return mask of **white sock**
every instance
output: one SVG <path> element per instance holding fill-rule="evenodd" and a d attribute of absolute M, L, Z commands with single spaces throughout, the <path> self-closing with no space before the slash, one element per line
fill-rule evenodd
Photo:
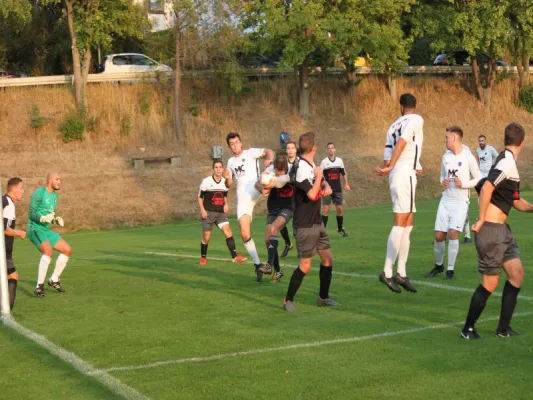
<path fill-rule="evenodd" d="M 61 275 L 66 266 L 67 263 L 69 259 L 69 257 L 63 254 L 60 254 L 57 259 L 56 262 L 54 271 L 50 279 L 54 282 L 58 282 Z"/>
<path fill-rule="evenodd" d="M 459 240 L 457 239 L 455 240 L 449 240 L 448 245 L 448 270 L 449 270 L 453 271 L 458 253 L 459 251 Z"/>
<path fill-rule="evenodd" d="M 401 241 L 404 233 L 405 227 L 397 226 L 393 226 L 389 235 L 387 243 L 387 250 L 385 263 L 384 267 L 385 277 L 388 278 L 392 278 L 393 266 L 396 261 L 401 245 Z"/>
<path fill-rule="evenodd" d="M 52 258 L 46 255 L 42 255 L 42 256 L 39 262 L 38 271 L 38 275 L 37 286 L 43 284 L 44 284 L 45 281 L 48 268 Z"/>
<path fill-rule="evenodd" d="M 471 238 L 471 234 L 469 218 L 468 213 L 467 215 L 466 222 L 464 227 L 465 237 L 465 238 L 469 239 Z"/>
<path fill-rule="evenodd" d="M 244 244 L 246 249 L 248 253 L 252 259 L 255 265 L 260 264 L 260 260 L 257 252 L 255 244 L 252 238 L 251 238 L 246 242 Z"/>
<path fill-rule="evenodd" d="M 406 265 L 409 253 L 410 245 L 410 236 L 413 226 L 406 226 L 400 244 L 400 250 L 399 248 L 398 258 L 397 271 L 401 277 L 407 277 L 406 269 Z"/>
<path fill-rule="evenodd" d="M 435 241 L 434 244 L 435 264 L 442 266 L 444 261 L 445 245 L 445 240 L 441 242 L 439 242 Z"/>

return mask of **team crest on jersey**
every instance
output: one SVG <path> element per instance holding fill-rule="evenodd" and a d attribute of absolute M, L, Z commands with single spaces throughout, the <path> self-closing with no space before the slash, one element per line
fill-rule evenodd
<path fill-rule="evenodd" d="M 462 166 L 462 162 L 459 162 L 458 165 L 460 168 Z"/>

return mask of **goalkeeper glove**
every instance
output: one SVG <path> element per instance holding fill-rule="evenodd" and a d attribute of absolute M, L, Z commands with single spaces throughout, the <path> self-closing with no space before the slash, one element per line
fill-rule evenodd
<path fill-rule="evenodd" d="M 41 216 L 39 221 L 41 222 L 39 223 L 50 223 L 54 220 L 55 214 L 53 211 L 52 213 L 45 215 Z"/>
<path fill-rule="evenodd" d="M 64 227 L 64 221 L 62 217 L 55 217 L 52 222 L 52 223 L 60 225 L 62 227 Z"/>

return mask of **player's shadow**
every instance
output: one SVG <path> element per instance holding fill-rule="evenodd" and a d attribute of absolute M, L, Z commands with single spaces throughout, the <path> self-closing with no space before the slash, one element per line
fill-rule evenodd
<path fill-rule="evenodd" d="M 27 297 L 32 297 L 30 298 L 36 297 L 32 290 L 29 290 L 25 288 L 25 286 L 20 285 L 21 283 L 30 287 L 34 287 L 35 285 L 35 281 L 27 280 L 19 280 L 17 286 L 17 295 L 18 297 L 20 293 Z"/>

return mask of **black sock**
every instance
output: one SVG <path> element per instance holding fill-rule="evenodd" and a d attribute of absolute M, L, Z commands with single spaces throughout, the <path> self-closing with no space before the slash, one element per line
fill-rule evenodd
<path fill-rule="evenodd" d="M 205 243 L 201 242 L 201 257 L 206 257 L 207 253 L 208 244 L 203 244 Z"/>
<path fill-rule="evenodd" d="M 292 274 L 287 293 L 286 297 L 286 301 L 293 301 L 294 297 L 300 286 L 305 276 L 305 273 L 298 267 L 297 267 Z"/>
<path fill-rule="evenodd" d="M 273 265 L 276 272 L 280 272 L 280 270 L 279 257 L 277 251 L 276 253 Z"/>
<path fill-rule="evenodd" d="M 236 246 L 235 241 L 233 237 L 228 237 L 230 238 L 226 238 L 226 243 L 229 250 L 232 258 L 233 258 L 237 257 Z"/>
<path fill-rule="evenodd" d="M 324 227 L 327 227 L 328 217 L 329 216 L 324 216 L 323 214 L 322 219 Z"/>
<path fill-rule="evenodd" d="M 343 220 L 344 220 L 343 216 L 336 216 L 338 228 L 339 231 L 344 229 L 343 226 Z"/>
<path fill-rule="evenodd" d="M 286 246 L 291 246 L 291 241 L 289 235 L 288 230 L 286 226 L 285 226 L 281 229 L 280 233 L 283 238 L 285 242 Z"/>
<path fill-rule="evenodd" d="M 332 266 L 328 267 L 326 267 L 321 264 L 320 267 L 319 275 L 320 281 L 320 290 L 319 294 L 320 298 L 325 299 L 329 298 L 329 290 L 332 278 Z"/>
<path fill-rule="evenodd" d="M 10 309 L 12 310 L 14 307 L 16 295 L 17 281 L 16 279 L 9 279 L 8 282 L 9 295 L 10 303 Z"/>
<path fill-rule="evenodd" d="M 276 255 L 278 251 L 278 237 L 276 236 L 271 236 L 270 239 L 268 249 L 268 264 L 273 265 Z"/>
<path fill-rule="evenodd" d="M 510 323 L 517 301 L 517 297 L 519 293 L 520 289 L 514 286 L 507 280 L 506 280 L 502 296 L 501 311 L 500 318 L 498 326 L 498 332 L 504 332 L 508 330 Z"/>
<path fill-rule="evenodd" d="M 472 297 L 470 306 L 464 327 L 464 331 L 470 328 L 473 328 L 476 322 L 480 316 L 484 309 L 487 301 L 491 294 L 484 286 L 480 284 L 476 289 Z"/>

